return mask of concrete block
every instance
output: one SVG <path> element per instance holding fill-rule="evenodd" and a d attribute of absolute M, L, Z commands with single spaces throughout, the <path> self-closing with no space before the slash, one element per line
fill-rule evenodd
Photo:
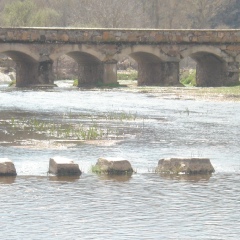
<path fill-rule="evenodd" d="M 209 159 L 207 158 L 169 158 L 167 159 L 163 159 L 159 160 L 158 165 L 156 169 L 156 172 L 162 173 L 177 174 L 181 173 L 190 174 L 210 174 L 214 172 L 215 171 Z"/>
<path fill-rule="evenodd" d="M 12 161 L 7 158 L 0 158 L 0 176 L 15 176 L 17 175 L 16 171 L 15 166 Z"/>
<path fill-rule="evenodd" d="M 93 168 L 93 172 L 94 172 L 102 174 L 114 174 L 118 175 L 127 174 L 131 174 L 133 173 L 133 169 L 129 161 L 124 159 L 110 158 L 99 158 L 96 164 Z"/>
<path fill-rule="evenodd" d="M 66 158 L 60 157 L 53 157 L 55 158 L 50 158 L 49 165 L 49 172 L 58 176 L 80 176 L 81 174 L 81 172 L 79 168 L 79 165 L 74 163 L 72 160 Z"/>

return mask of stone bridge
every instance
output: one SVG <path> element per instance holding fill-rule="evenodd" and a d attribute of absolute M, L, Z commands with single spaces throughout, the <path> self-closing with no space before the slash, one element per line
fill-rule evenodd
<path fill-rule="evenodd" d="M 123 29 L 87 29 L 65 28 L 0 28 L 0 52 L 12 58 L 16 63 L 16 86 L 21 87 L 42 84 L 54 84 L 53 64 L 58 58 L 65 54 L 73 58 L 78 64 L 78 70 L 79 86 L 90 85 L 98 82 L 109 83 L 117 82 L 117 62 L 124 56 L 129 56 L 138 62 L 138 85 L 174 86 L 179 84 L 179 62 L 186 57 L 191 57 L 197 62 L 197 77 L 196 81 L 198 86 L 219 86 L 235 84 L 239 82 L 240 40 L 240 30 L 179 30 Z"/>

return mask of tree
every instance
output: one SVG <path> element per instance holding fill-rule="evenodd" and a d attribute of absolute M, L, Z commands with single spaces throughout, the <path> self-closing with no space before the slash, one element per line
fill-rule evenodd
<path fill-rule="evenodd" d="M 17 27 L 38 26 L 54 26 L 57 22 L 59 19 L 59 15 L 55 10 L 48 8 L 41 8 L 39 9 L 36 4 L 33 0 L 17 0 L 19 1 L 14 1 L 10 2 L 5 5 L 3 10 L 1 19 L 2 21 L 4 26 L 13 27 Z"/>
<path fill-rule="evenodd" d="M 34 12 L 36 11 L 36 7 L 32 0 L 21 1 L 19 0 L 18 1 L 10 3 L 5 5 L 3 12 L 2 19 L 3 23 L 7 26 L 15 27 L 22 26 L 29 26 L 32 16 L 32 12 Z"/>
<path fill-rule="evenodd" d="M 225 8 L 228 4 L 230 0 L 217 0 L 213 1 L 205 0 L 189 0 L 189 7 L 194 10 L 188 15 L 190 20 L 192 21 L 191 28 L 201 29 L 208 28 L 212 28 L 213 24 L 212 25 L 212 21 L 218 12 Z"/>
<path fill-rule="evenodd" d="M 33 26 L 46 27 L 57 26 L 60 19 L 60 15 L 54 10 L 50 8 L 44 8 L 37 11 L 36 15 L 32 16 L 32 18 L 30 24 Z"/>
<path fill-rule="evenodd" d="M 219 10 L 216 15 L 213 19 L 213 25 L 214 27 L 223 26 L 230 28 L 239 28 L 240 26 L 240 1 L 238 0 L 229 0 L 227 5 Z"/>

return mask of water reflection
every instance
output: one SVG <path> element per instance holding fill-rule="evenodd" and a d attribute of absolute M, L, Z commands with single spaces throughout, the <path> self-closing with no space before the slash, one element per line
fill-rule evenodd
<path fill-rule="evenodd" d="M 15 182 L 16 176 L 10 176 L 6 177 L 0 176 L 0 184 L 13 184 Z"/>
<path fill-rule="evenodd" d="M 133 175 L 115 175 L 109 174 L 111 175 L 103 174 L 102 175 L 98 175 L 99 179 L 102 180 L 107 180 L 119 182 L 127 182 L 131 180 L 132 176 Z"/>
<path fill-rule="evenodd" d="M 203 239 L 238 239 L 240 230 L 240 216 L 239 191 L 240 185 L 239 148 L 240 103 L 172 100 L 152 97 L 142 94 L 113 91 L 92 91 L 66 90 L 54 88 L 49 90 L 0 89 L 0 154 L 14 161 L 18 174 L 17 178 L 0 178 L 0 236 L 6 236 L 10 239 L 39 239 L 75 239 L 77 235 L 84 239 Z M 100 156 L 109 155 L 129 159 L 139 174 L 131 176 L 116 176 L 84 174 L 80 178 L 47 176 L 49 157 L 57 155 L 65 156 L 76 160 L 86 174 Z M 66 124 L 81 125 L 91 124 L 94 120 L 100 127 L 107 126 L 109 134 L 105 142 L 88 141 L 89 144 L 78 144 L 67 142 L 58 142 L 58 136 L 41 135 L 43 124 L 54 123 L 52 131 L 57 128 L 56 124 Z M 183 175 L 171 176 L 154 174 L 149 169 L 155 168 L 158 159 L 176 156 L 209 157 L 216 171 L 214 175 Z M 138 118 L 134 120 L 106 120 L 102 114 L 118 112 L 137 113 Z M 112 129 L 118 129 L 118 136 L 112 136 Z M 30 126 L 38 129 L 32 132 Z M 35 119 L 30 125 L 25 124 Z"/>
<path fill-rule="evenodd" d="M 56 182 L 77 182 L 80 178 L 80 176 L 48 176 L 49 181 Z"/>
<path fill-rule="evenodd" d="M 191 182 L 198 182 L 203 181 L 208 182 L 212 176 L 212 174 L 165 174 L 162 173 L 158 174 L 161 178 L 171 180 L 175 180 Z"/>

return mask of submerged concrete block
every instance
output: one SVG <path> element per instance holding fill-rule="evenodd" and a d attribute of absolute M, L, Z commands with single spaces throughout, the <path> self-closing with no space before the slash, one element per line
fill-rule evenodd
<path fill-rule="evenodd" d="M 58 176 L 80 176 L 81 174 L 81 172 L 79 168 L 79 165 L 74 163 L 72 160 L 66 158 L 60 157 L 53 157 L 55 158 L 50 158 L 49 165 L 49 172 Z"/>
<path fill-rule="evenodd" d="M 190 174 L 210 174 L 214 172 L 215 171 L 209 159 L 207 158 L 169 158 L 167 159 L 163 159 L 159 160 L 158 165 L 156 169 L 156 172 L 163 173 L 177 174 L 181 173 Z"/>
<path fill-rule="evenodd" d="M 16 171 L 15 166 L 12 161 L 7 158 L 0 158 L 0 176 L 15 176 L 17 175 Z"/>
<path fill-rule="evenodd" d="M 133 169 L 129 161 L 128 160 L 113 158 L 99 158 L 96 164 L 93 168 L 93 172 L 94 172 L 102 174 L 114 174 L 118 175 L 127 174 L 131 174 L 133 173 Z"/>

